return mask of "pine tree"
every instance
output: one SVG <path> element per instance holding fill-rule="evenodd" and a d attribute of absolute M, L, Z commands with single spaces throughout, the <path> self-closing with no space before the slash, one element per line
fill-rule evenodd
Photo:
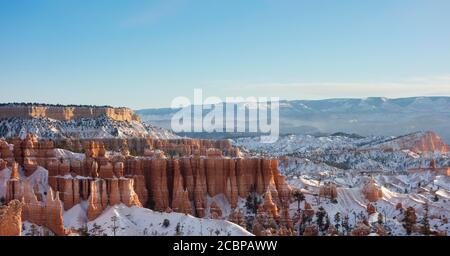
<path fill-rule="evenodd" d="M 33 224 L 31 225 L 30 236 L 40 236 L 40 233 L 35 224 Z"/>
<path fill-rule="evenodd" d="M 343 230 L 347 236 L 348 233 L 349 235 L 350 230 L 349 217 L 350 216 L 346 215 L 343 220 L 342 223 Z"/>
<path fill-rule="evenodd" d="M 255 186 L 252 186 L 249 194 L 246 200 L 245 206 L 247 210 L 247 215 L 245 216 L 246 222 L 246 227 L 248 231 L 252 231 L 253 227 L 253 223 L 257 213 L 260 203 L 261 205 L 261 200 L 259 199 L 257 195 Z"/>
<path fill-rule="evenodd" d="M 327 215 L 326 213 L 324 226 L 322 232 L 326 232 L 329 228 L 331 224 L 330 219 L 328 213 Z"/>
<path fill-rule="evenodd" d="M 118 217 L 116 216 L 112 216 L 111 219 L 112 223 L 111 226 L 109 226 L 113 232 L 113 236 L 116 236 L 116 233 L 119 228 L 119 226 L 117 226 Z"/>
<path fill-rule="evenodd" d="M 422 233 L 425 235 L 430 235 L 431 232 L 429 220 L 429 207 L 428 202 L 426 202 L 424 208 L 424 215 L 421 221 L 422 227 Z"/>
<path fill-rule="evenodd" d="M 412 207 L 408 207 L 404 213 L 403 225 L 408 235 L 409 235 L 412 233 L 414 225 L 416 224 L 416 216 L 415 209 Z"/>
<path fill-rule="evenodd" d="M 89 231 L 89 233 L 95 236 L 102 236 L 104 231 L 101 227 L 101 226 L 96 223 L 94 223 L 92 228 Z"/>
<path fill-rule="evenodd" d="M 300 209 L 300 206 L 301 202 L 305 200 L 305 196 L 304 195 L 301 191 L 300 189 L 296 189 L 295 191 L 294 189 L 293 195 L 298 204 L 297 210 L 298 209 Z"/>
<path fill-rule="evenodd" d="M 439 198 L 437 194 L 435 194 L 433 200 L 435 202 L 439 201 Z"/>
<path fill-rule="evenodd" d="M 337 212 L 334 217 L 335 228 L 339 231 L 341 224 L 341 219 L 340 214 L 341 213 Z"/>
<path fill-rule="evenodd" d="M 175 229 L 176 233 L 176 237 L 177 236 L 183 235 L 182 234 L 181 228 L 182 230 L 180 222 L 178 222 Z"/>
<path fill-rule="evenodd" d="M 247 212 L 250 214 L 256 215 L 257 213 L 258 208 L 261 203 L 261 200 L 257 197 L 256 190 L 254 186 L 252 186 L 251 191 L 248 196 L 245 205 L 247 209 Z"/>
<path fill-rule="evenodd" d="M 90 234 L 89 235 L 87 224 L 82 224 L 81 227 L 76 230 L 78 232 L 79 236 L 89 236 Z"/>
<path fill-rule="evenodd" d="M 380 226 L 384 224 L 383 218 L 384 218 L 383 214 L 382 213 L 378 213 L 377 220 L 377 222 Z"/>
<path fill-rule="evenodd" d="M 325 218 L 327 218 L 327 214 L 324 208 L 321 206 L 316 213 L 316 222 L 319 229 L 319 231 L 323 231 L 322 232 L 325 230 L 326 222 Z"/>
<path fill-rule="evenodd" d="M 169 227 L 170 226 L 170 222 L 169 219 L 164 219 L 162 226 L 165 228 Z"/>

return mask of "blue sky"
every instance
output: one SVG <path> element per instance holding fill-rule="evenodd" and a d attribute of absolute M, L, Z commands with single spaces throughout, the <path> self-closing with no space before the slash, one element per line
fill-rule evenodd
<path fill-rule="evenodd" d="M 132 107 L 136 109 L 150 107 L 168 107 L 175 96 L 193 97 L 193 88 L 203 88 L 205 96 L 276 96 L 286 99 L 310 99 L 377 96 L 398 97 L 421 95 L 450 95 L 450 0 L 312 0 L 308 1 L 260 0 L 196 0 L 137 1 L 133 0 L 13 0 L 0 0 L 0 102 L 20 101 L 71 104 L 94 104 Z"/>

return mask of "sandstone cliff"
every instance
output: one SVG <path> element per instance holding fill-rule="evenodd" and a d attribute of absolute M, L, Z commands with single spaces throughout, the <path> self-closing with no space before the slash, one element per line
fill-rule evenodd
<path fill-rule="evenodd" d="M 64 121 L 85 118 L 95 118 L 104 115 L 111 119 L 118 121 L 140 121 L 140 119 L 131 109 L 125 108 L 102 107 L 86 106 L 64 106 L 52 105 L 30 104 L 11 104 L 0 106 L 0 119 L 16 117 L 21 118 L 47 118 Z"/>
<path fill-rule="evenodd" d="M 107 207 L 122 204 L 127 206 L 148 207 L 157 211 L 176 212 L 191 214 L 198 217 L 225 218 L 230 214 L 222 207 L 222 203 L 228 203 L 233 213 L 237 207 L 239 197 L 244 199 L 253 192 L 265 198 L 263 210 L 286 227 L 291 226 L 288 211 L 290 202 L 291 190 L 278 169 L 278 161 L 274 159 L 267 159 L 256 157 L 236 157 L 231 155 L 239 152 L 226 141 L 194 140 L 92 140 L 79 143 L 85 153 L 84 157 L 74 158 L 59 154 L 56 158 L 54 141 L 46 140 L 38 140 L 35 136 L 29 135 L 23 140 L 16 138 L 12 139 L 10 144 L 2 141 L 1 158 L 5 157 L 0 165 L 12 171 L 6 183 L 6 200 L 23 199 L 22 219 L 48 228 L 57 235 L 67 234 L 62 221 L 62 209 L 67 211 L 83 201 L 87 201 L 87 217 L 90 222 L 99 217 Z M 48 181 L 49 188 L 45 196 L 42 190 L 38 194 L 28 181 L 40 165 L 48 170 Z M 129 154 L 130 147 L 143 149 L 144 153 L 141 157 Z M 227 200 L 219 202 L 207 200 L 218 196 Z M 107 151 L 108 146 L 120 149 L 114 153 Z M 20 177 L 19 172 L 21 166 L 25 176 Z"/>

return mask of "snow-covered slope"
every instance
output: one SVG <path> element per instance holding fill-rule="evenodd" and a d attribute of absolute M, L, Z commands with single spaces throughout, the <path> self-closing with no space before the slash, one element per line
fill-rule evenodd
<path fill-rule="evenodd" d="M 426 133 L 416 133 L 405 136 L 393 137 L 372 136 L 366 137 L 342 135 L 330 136 L 292 135 L 282 136 L 276 143 L 260 143 L 259 139 L 254 137 L 235 139 L 234 144 L 253 154 L 258 154 L 279 157 L 287 157 L 288 164 L 286 169 L 284 164 L 279 166 L 286 175 L 294 175 L 298 170 L 309 172 L 329 172 L 341 170 L 352 170 L 364 172 L 404 172 L 411 168 L 427 167 L 432 159 L 436 160 L 437 166 L 448 166 L 450 162 L 450 156 L 446 144 L 439 140 L 427 140 L 430 134 L 435 134 L 428 132 Z M 423 151 L 423 149 L 430 149 L 430 151 Z"/>
<path fill-rule="evenodd" d="M 287 181 L 292 188 L 299 189 L 304 193 L 306 200 L 316 212 L 322 207 L 333 224 L 337 213 L 341 219 L 348 215 L 348 221 L 351 227 L 357 226 L 359 222 L 366 221 L 374 233 L 381 213 L 384 229 L 388 235 L 405 235 L 406 231 L 403 225 L 404 214 L 405 208 L 412 207 L 416 210 L 418 227 L 425 216 L 425 204 L 429 207 L 429 220 L 432 230 L 441 233 L 448 233 L 450 228 L 448 221 L 450 217 L 450 177 L 425 169 L 421 172 L 411 173 L 406 171 L 411 168 L 430 166 L 430 160 L 435 159 L 437 167 L 450 166 L 450 155 L 447 150 L 448 146 L 441 140 L 437 134 L 427 132 L 409 134 L 397 137 L 370 136 L 366 137 L 342 134 L 330 136 L 291 135 L 281 137 L 277 142 L 272 144 L 260 143 L 259 138 L 241 138 L 234 141 L 235 145 L 240 147 L 248 154 L 264 155 L 280 158 L 279 168 L 287 176 Z M 375 213 L 368 214 L 367 209 L 369 202 L 362 193 L 362 189 L 369 180 L 371 175 L 377 184 L 381 188 L 383 196 L 379 201 L 370 203 L 375 207 Z M 319 196 L 320 187 L 329 183 L 334 184 L 337 188 L 337 198 L 333 200 Z M 296 201 L 290 206 L 291 217 L 297 214 L 298 205 Z M 396 209 L 399 202 L 403 209 Z M 311 221 L 315 223 L 317 215 Z M 344 232 L 341 225 L 339 232 Z"/>
<path fill-rule="evenodd" d="M 240 226 L 224 220 L 202 219 L 179 213 L 162 213 L 153 211 L 149 209 L 137 207 L 128 207 L 122 204 L 107 208 L 97 219 L 87 223 L 88 232 L 98 235 L 119 236 L 172 236 L 176 235 L 183 236 L 248 236 L 252 235 Z M 64 223 L 66 228 L 79 229 L 82 225 L 84 219 L 85 222 L 85 205 L 80 204 L 75 206 L 64 214 Z"/>
<path fill-rule="evenodd" d="M 381 199 L 376 202 L 370 202 L 365 198 L 361 191 L 362 185 L 369 180 L 367 176 L 356 175 L 342 178 L 328 177 L 320 182 L 316 179 L 303 177 L 289 180 L 289 184 L 294 188 L 299 188 L 304 192 L 306 200 L 316 212 L 322 206 L 334 225 L 336 213 L 340 215 L 341 220 L 348 215 L 350 226 L 355 227 L 357 223 L 365 219 L 375 226 L 378 221 L 378 214 L 382 214 L 383 225 L 388 235 L 405 235 L 406 231 L 403 226 L 404 210 L 408 207 L 413 207 L 417 215 L 417 223 L 420 225 L 425 213 L 425 204 L 428 204 L 429 210 L 428 215 L 432 230 L 438 231 L 446 233 L 450 232 L 450 225 L 447 221 L 450 216 L 449 177 L 437 176 L 429 172 L 425 172 L 420 174 L 404 175 L 376 175 L 375 179 L 381 188 L 383 195 Z M 335 201 L 322 197 L 318 198 L 319 185 L 330 181 L 338 185 L 337 192 L 337 197 Z M 290 206 L 291 215 L 295 215 L 298 206 L 296 202 Z M 368 214 L 367 209 L 369 203 L 375 207 L 376 212 L 373 214 Z M 403 210 L 396 208 L 399 203 L 403 206 Z"/>
<path fill-rule="evenodd" d="M 149 125 L 145 125 L 137 121 L 117 121 L 110 119 L 105 116 L 101 116 L 97 118 L 85 118 L 67 121 L 63 121 L 45 118 L 36 118 L 30 119 L 14 118 L 4 119 L 0 120 L 0 136 L 5 138 L 17 136 L 24 138 L 29 133 L 34 134 L 41 138 L 57 139 L 64 138 L 79 138 L 83 139 L 90 138 L 115 138 L 138 137 L 151 136 L 155 138 L 167 139 L 172 138 L 179 137 L 166 130 Z"/>

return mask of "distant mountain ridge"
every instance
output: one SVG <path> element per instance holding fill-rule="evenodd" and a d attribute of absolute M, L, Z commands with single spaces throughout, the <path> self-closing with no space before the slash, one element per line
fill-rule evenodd
<path fill-rule="evenodd" d="M 280 132 L 284 134 L 315 134 L 326 133 L 330 134 L 338 132 L 353 133 L 365 136 L 373 135 L 386 136 L 395 136 L 422 131 L 434 131 L 441 135 L 445 141 L 450 142 L 450 97 L 419 97 L 397 98 L 393 99 L 380 97 L 370 97 L 362 99 L 344 99 L 304 100 L 280 101 Z M 137 110 L 136 113 L 141 117 L 143 122 L 148 122 L 169 129 L 171 116 L 179 110 L 161 107 L 160 109 L 149 109 Z"/>

